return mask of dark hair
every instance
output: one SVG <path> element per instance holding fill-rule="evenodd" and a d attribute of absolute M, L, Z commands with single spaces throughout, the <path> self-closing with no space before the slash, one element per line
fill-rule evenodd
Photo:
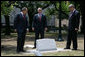
<path fill-rule="evenodd" d="M 23 7 L 22 10 L 23 11 L 27 10 L 27 8 L 25 7 Z"/>

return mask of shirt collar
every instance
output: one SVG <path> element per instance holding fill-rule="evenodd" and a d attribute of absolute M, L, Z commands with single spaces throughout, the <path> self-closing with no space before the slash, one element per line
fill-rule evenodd
<path fill-rule="evenodd" d="M 73 10 L 73 11 L 74 12 L 76 9 Z"/>
<path fill-rule="evenodd" d="M 24 15 L 23 12 L 19 12 L 23 15 Z"/>
<path fill-rule="evenodd" d="M 38 16 L 42 16 L 42 13 L 38 13 Z"/>

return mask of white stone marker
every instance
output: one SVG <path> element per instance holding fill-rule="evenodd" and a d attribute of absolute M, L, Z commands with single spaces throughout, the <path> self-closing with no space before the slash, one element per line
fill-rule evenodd
<path fill-rule="evenodd" d="M 24 45 L 24 48 L 33 48 L 35 46 L 33 45 Z"/>
<path fill-rule="evenodd" d="M 39 51 L 35 51 L 34 54 L 37 56 L 42 56 L 42 55 Z"/>
<path fill-rule="evenodd" d="M 42 56 L 42 53 L 54 52 L 65 51 L 72 51 L 70 50 L 65 50 L 62 48 L 58 48 L 56 47 L 56 43 L 54 39 L 49 39 L 45 38 L 47 39 L 38 39 L 36 42 L 37 46 L 36 44 L 36 49 L 32 50 L 27 50 L 28 53 L 31 53 L 36 55 L 37 56 Z M 31 47 L 31 48 L 35 46 L 32 45 L 26 45 L 23 47 L 27 48 L 26 47 L 28 48 Z"/>
<path fill-rule="evenodd" d="M 46 51 L 57 50 L 56 43 L 54 39 L 40 39 L 36 41 L 36 50 L 39 51 Z"/>

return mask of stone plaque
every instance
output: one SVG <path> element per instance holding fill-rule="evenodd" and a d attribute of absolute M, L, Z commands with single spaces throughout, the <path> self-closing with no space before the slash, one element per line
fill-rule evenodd
<path fill-rule="evenodd" d="M 40 39 L 36 41 L 36 50 L 41 51 L 48 51 L 53 50 L 57 50 L 56 43 L 54 39 Z"/>

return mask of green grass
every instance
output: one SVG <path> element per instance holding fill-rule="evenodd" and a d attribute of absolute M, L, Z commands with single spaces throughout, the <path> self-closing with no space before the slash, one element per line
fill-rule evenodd
<path fill-rule="evenodd" d="M 65 51 L 61 52 L 49 53 L 43 54 L 43 56 L 84 56 L 84 52 L 82 51 Z"/>
<path fill-rule="evenodd" d="M 15 33 L 13 33 L 9 36 L 7 36 L 3 34 L 1 34 L 1 56 L 36 56 L 33 54 L 21 54 L 23 53 L 17 54 L 16 52 L 16 48 L 17 40 L 16 42 L 17 37 L 17 34 Z M 67 51 L 57 52 L 53 52 L 43 53 L 43 56 L 84 56 L 84 39 L 82 35 L 79 35 L 78 38 L 78 50 L 76 51 Z M 33 46 L 34 42 L 34 35 L 36 34 L 32 33 L 27 33 L 26 38 L 25 44 L 30 44 L 31 45 L 32 44 Z M 46 33 L 45 36 L 47 38 L 51 38 L 56 39 L 58 35 L 58 33 Z M 58 48 L 64 48 L 66 45 L 66 40 L 65 40 L 61 42 L 56 41 L 56 44 Z M 67 37 L 66 36 L 64 33 L 63 38 L 65 38 Z M 71 47 L 72 49 L 72 44 Z M 29 48 L 29 50 L 30 50 L 30 49 Z M 64 37 L 64 36 L 65 36 L 65 37 Z"/>
<path fill-rule="evenodd" d="M 63 51 L 61 52 L 52 52 L 48 53 L 50 52 L 46 53 L 43 53 L 43 56 L 84 56 L 84 51 Z M 35 56 L 35 54 L 24 54 L 20 53 L 22 54 L 17 54 L 17 53 L 12 51 L 10 52 L 5 53 L 7 52 L 5 52 L 1 53 L 1 56 Z"/>

